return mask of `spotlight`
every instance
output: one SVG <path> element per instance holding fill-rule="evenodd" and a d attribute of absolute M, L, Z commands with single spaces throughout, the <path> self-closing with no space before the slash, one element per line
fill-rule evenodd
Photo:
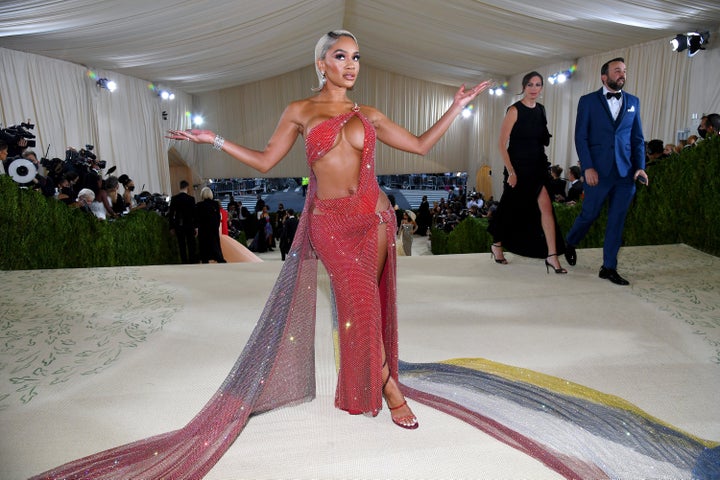
<path fill-rule="evenodd" d="M 200 115 L 194 115 L 192 118 L 192 122 L 194 126 L 201 126 L 204 122 L 204 120 L 202 116 Z"/>
<path fill-rule="evenodd" d="M 552 85 L 556 84 L 556 83 L 560 84 L 564 83 L 571 78 L 577 69 L 576 65 L 573 65 L 567 70 L 557 72 L 553 74 L 548 77 L 548 82 Z"/>
<path fill-rule="evenodd" d="M 148 89 L 159 96 L 164 100 L 174 100 L 176 94 L 166 89 L 162 88 L 152 83 L 148 83 Z"/>
<path fill-rule="evenodd" d="M 497 96 L 501 96 L 503 95 L 505 90 L 508 86 L 508 82 L 503 82 L 502 84 L 491 87 L 488 91 L 490 95 Z"/>
<path fill-rule="evenodd" d="M 682 34 L 678 34 L 675 38 L 670 41 L 673 51 L 681 52 L 687 49 L 687 37 Z"/>
<path fill-rule="evenodd" d="M 697 54 L 701 50 L 705 50 L 704 44 L 707 44 L 710 36 L 709 31 L 700 33 L 694 32 L 687 34 L 688 44 L 688 57 L 692 57 Z"/>
<path fill-rule="evenodd" d="M 461 114 L 463 118 L 469 118 L 472 114 L 473 109 L 473 105 L 468 105 L 462 110 Z"/>
<path fill-rule="evenodd" d="M 117 84 L 113 81 L 106 78 L 99 78 L 96 82 L 97 86 L 101 88 L 109 90 L 110 92 L 114 92 L 117 88 Z"/>
<path fill-rule="evenodd" d="M 670 41 L 673 51 L 681 52 L 687 50 L 687 57 L 693 57 L 701 50 L 705 50 L 704 45 L 708 43 L 710 35 L 709 31 L 703 32 L 689 32 L 686 34 L 679 34 Z"/>

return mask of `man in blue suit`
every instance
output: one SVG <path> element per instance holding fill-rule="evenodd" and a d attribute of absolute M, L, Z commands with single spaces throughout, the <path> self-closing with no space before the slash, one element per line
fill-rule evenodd
<path fill-rule="evenodd" d="M 581 212 L 567 236 L 566 259 L 571 266 L 577 263 L 576 247 L 599 215 L 606 200 L 608 201 L 608 215 L 603 248 L 603 263 L 598 276 L 619 285 L 629 285 L 628 281 L 617 273 L 617 255 L 621 244 L 626 214 L 634 196 L 636 180 L 647 185 L 648 179 L 645 169 L 645 146 L 640 117 L 639 98 L 622 91 L 626 77 L 626 66 L 623 58 L 615 58 L 604 64 L 601 69 L 602 88 L 581 97 L 578 106 L 575 134 L 575 144 L 585 181 L 585 196 Z"/>

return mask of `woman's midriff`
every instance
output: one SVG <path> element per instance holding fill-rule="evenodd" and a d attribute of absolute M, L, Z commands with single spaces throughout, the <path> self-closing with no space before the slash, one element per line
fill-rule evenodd
<path fill-rule="evenodd" d="M 342 197 L 321 199 L 316 196 L 313 202 L 314 207 L 312 212 L 314 215 L 333 214 L 344 214 L 349 215 L 363 213 L 375 213 L 384 211 L 390 208 L 390 203 L 385 193 L 377 187 L 371 188 L 362 193 L 355 193 L 351 195 Z M 372 193 L 374 189 L 377 197 L 374 208 L 368 208 L 367 198 L 361 198 L 361 195 L 366 196 Z"/>

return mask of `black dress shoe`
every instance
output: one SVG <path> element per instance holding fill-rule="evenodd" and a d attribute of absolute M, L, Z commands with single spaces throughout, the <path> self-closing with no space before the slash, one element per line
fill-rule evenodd
<path fill-rule="evenodd" d="M 619 285 L 629 285 L 629 281 L 620 276 L 616 270 L 614 269 L 607 268 L 603 266 L 600 270 L 599 274 L 599 278 L 604 279 L 608 279 L 613 283 Z"/>
<path fill-rule="evenodd" d="M 565 257 L 569 265 L 574 266 L 576 265 L 577 259 L 577 254 L 576 250 L 574 246 L 566 245 L 565 250 Z"/>

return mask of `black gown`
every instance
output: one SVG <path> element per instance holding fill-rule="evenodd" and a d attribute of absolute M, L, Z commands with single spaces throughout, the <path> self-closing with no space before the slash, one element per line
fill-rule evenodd
<path fill-rule="evenodd" d="M 541 222 L 541 215 L 537 199 L 543 186 L 548 190 L 552 179 L 549 172 L 549 163 L 544 148 L 549 142 L 549 136 L 544 108 L 540 103 L 530 109 L 519 101 L 513 105 L 517 110 L 518 116 L 510 134 L 508 152 L 517 180 L 516 187 L 509 187 L 507 169 L 504 170 L 504 190 L 499 204 L 489 221 L 488 232 L 493 236 L 494 242 L 501 242 L 504 249 L 523 256 L 538 258 L 545 258 L 548 254 L 547 244 Z M 564 241 L 553 212 L 556 234 L 556 253 L 560 254 L 564 253 Z"/>
<path fill-rule="evenodd" d="M 417 222 L 418 227 L 417 232 L 416 230 L 417 235 L 423 236 L 427 235 L 427 232 L 431 225 L 432 221 L 432 216 L 430 210 L 430 206 L 428 201 L 424 200 L 420 204 L 417 215 Z"/>
<path fill-rule="evenodd" d="M 219 263 L 226 263 L 222 253 L 220 242 L 220 224 L 221 220 L 220 205 L 216 200 L 206 199 L 196 204 L 196 219 L 198 230 L 198 236 L 199 256 L 202 263 L 208 263 L 211 259 Z"/>

